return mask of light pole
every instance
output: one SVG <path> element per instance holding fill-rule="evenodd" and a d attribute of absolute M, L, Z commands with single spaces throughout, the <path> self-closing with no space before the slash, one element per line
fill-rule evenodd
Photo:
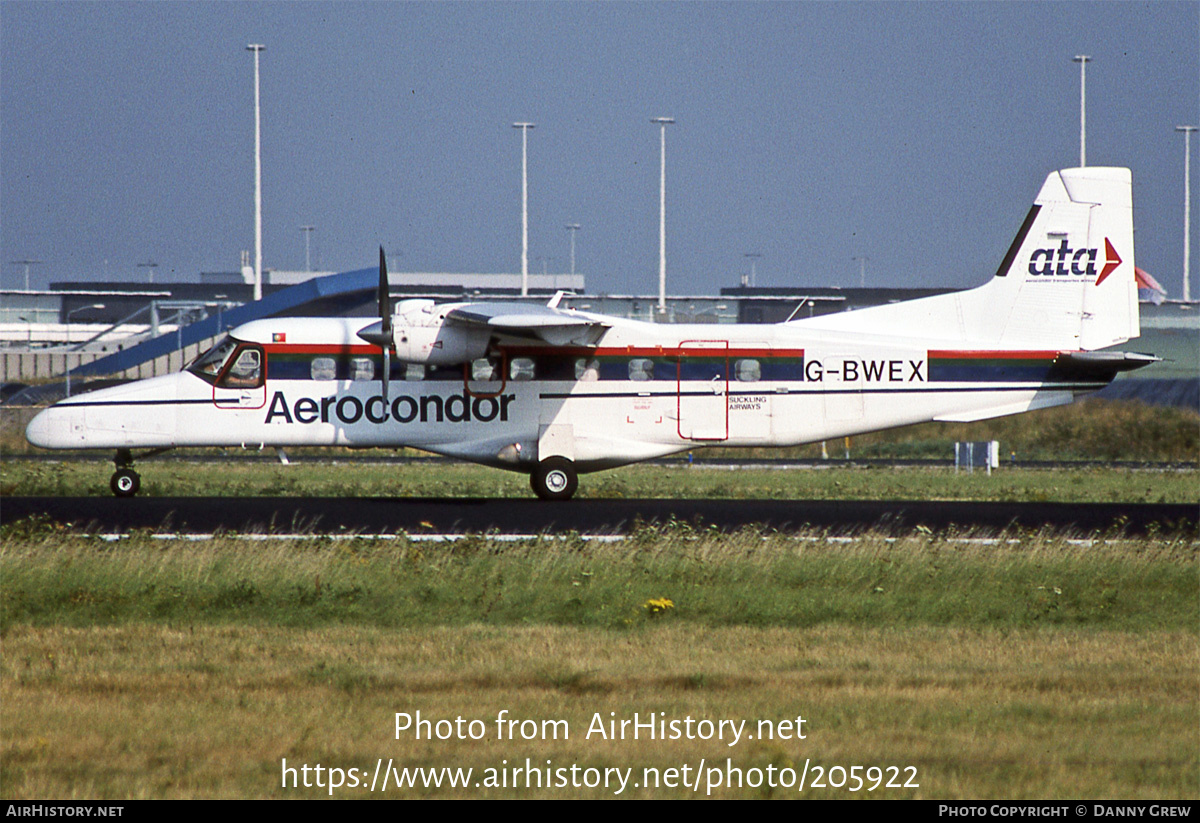
<path fill-rule="evenodd" d="M 756 284 L 756 260 L 762 257 L 761 253 L 745 253 L 742 257 L 749 258 L 751 267 L 749 285 L 753 288 Z"/>
<path fill-rule="evenodd" d="M 158 267 L 157 263 L 150 261 L 149 262 L 136 264 L 138 268 L 144 268 L 148 269 L 148 282 L 152 284 L 154 275 L 154 269 Z"/>
<path fill-rule="evenodd" d="M 70 330 L 70 320 L 71 316 L 79 312 L 90 310 L 102 310 L 105 308 L 105 304 L 101 303 L 98 303 L 73 309 L 66 314 L 67 336 L 67 345 L 71 345 Z"/>
<path fill-rule="evenodd" d="M 264 44 L 249 44 L 246 49 L 254 53 L 255 85 L 254 99 L 255 103 L 255 275 L 253 299 L 257 301 L 262 299 L 262 207 L 261 176 L 261 128 L 259 66 L 260 52 L 266 49 Z"/>
<path fill-rule="evenodd" d="M 105 308 L 105 304 L 101 303 L 80 307 L 68 312 L 66 317 L 67 323 L 67 346 L 69 350 L 71 342 L 70 337 L 70 320 L 71 316 L 79 312 L 93 309 L 97 310 L 101 310 Z M 71 375 L 72 367 L 69 361 L 69 354 L 65 354 L 65 391 L 66 397 L 71 397 Z"/>
<path fill-rule="evenodd" d="M 29 267 L 32 265 L 39 265 L 44 261 L 24 259 L 24 260 L 9 261 L 12 265 L 22 265 L 26 268 L 24 274 L 25 280 L 25 291 L 30 291 L 29 278 Z"/>
<path fill-rule="evenodd" d="M 575 252 L 576 232 L 581 228 L 581 224 L 568 224 L 564 227 L 570 232 L 570 272 L 572 276 L 575 274 Z"/>
<path fill-rule="evenodd" d="M 865 256 L 855 256 L 851 259 L 860 262 L 860 288 L 865 288 L 865 263 L 870 259 Z"/>
<path fill-rule="evenodd" d="M 659 124 L 661 133 L 660 162 L 660 220 L 659 289 L 658 310 L 660 315 L 665 315 L 665 291 L 666 269 L 665 236 L 666 229 L 665 206 L 665 187 L 666 183 L 665 168 L 665 136 L 666 126 L 675 122 L 674 118 L 666 117 L 651 118 L 651 122 Z"/>
<path fill-rule="evenodd" d="M 528 296 L 528 222 L 527 199 L 527 139 L 528 131 L 536 126 L 532 122 L 518 122 L 512 124 L 514 128 L 520 129 L 522 134 L 522 255 L 521 259 L 522 269 L 522 275 L 521 296 Z"/>
<path fill-rule="evenodd" d="M 1184 240 L 1183 263 L 1183 298 L 1185 302 L 1190 301 L 1190 134 L 1197 130 L 1197 126 L 1178 126 L 1174 129 L 1184 133 L 1185 137 L 1184 194 Z"/>
<path fill-rule="evenodd" d="M 308 225 L 299 227 L 305 237 L 306 267 L 305 271 L 311 271 L 310 256 L 310 237 L 312 232 L 315 231 L 315 226 Z"/>
<path fill-rule="evenodd" d="M 1072 61 L 1080 63 L 1081 69 L 1080 96 L 1080 167 L 1086 167 L 1086 64 L 1091 58 L 1087 55 L 1076 55 Z"/>

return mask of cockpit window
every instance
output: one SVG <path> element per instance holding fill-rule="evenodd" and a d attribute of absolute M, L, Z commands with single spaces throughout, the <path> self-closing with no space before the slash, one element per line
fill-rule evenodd
<path fill-rule="evenodd" d="M 214 382 L 237 347 L 238 342 L 226 335 L 188 366 L 187 370 L 195 374 L 210 383 Z"/>
<path fill-rule="evenodd" d="M 244 347 L 238 353 L 235 359 L 221 378 L 219 385 L 228 388 L 256 388 L 262 384 L 263 375 L 262 360 L 262 350 L 257 347 Z"/>
<path fill-rule="evenodd" d="M 265 367 L 263 349 L 258 346 L 240 342 L 226 335 L 188 366 L 187 370 L 210 383 L 228 388 L 255 388 L 262 385 L 265 377 Z"/>

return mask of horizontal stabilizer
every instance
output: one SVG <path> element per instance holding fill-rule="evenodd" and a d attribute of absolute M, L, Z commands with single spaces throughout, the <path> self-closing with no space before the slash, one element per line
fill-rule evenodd
<path fill-rule="evenodd" d="M 1129 352 L 1117 352 L 1098 351 L 1094 352 L 1072 352 L 1060 354 L 1055 362 L 1087 370 L 1122 372 L 1139 369 L 1157 362 L 1161 362 L 1162 358 L 1148 354 Z"/>

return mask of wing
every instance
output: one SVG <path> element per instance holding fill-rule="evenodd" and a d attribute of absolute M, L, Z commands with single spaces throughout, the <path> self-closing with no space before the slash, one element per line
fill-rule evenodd
<path fill-rule="evenodd" d="M 452 308 L 445 316 L 446 325 L 490 330 L 494 333 L 510 337 L 537 339 L 556 346 L 577 345 L 595 345 L 610 325 L 597 318 L 547 306 L 533 305 L 513 305 L 498 303 L 469 303 Z"/>

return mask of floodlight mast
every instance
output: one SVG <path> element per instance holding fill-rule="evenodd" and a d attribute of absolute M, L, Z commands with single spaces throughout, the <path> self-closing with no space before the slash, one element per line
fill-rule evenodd
<path fill-rule="evenodd" d="M 660 125 L 661 135 L 660 160 L 660 215 L 659 286 L 658 310 L 660 315 L 666 315 L 665 304 L 666 260 L 665 243 L 666 222 L 665 211 L 665 188 L 666 184 L 665 167 L 665 133 L 667 125 L 675 123 L 674 117 L 654 117 L 650 121 Z"/>
<path fill-rule="evenodd" d="M 30 291 L 30 266 L 43 264 L 43 261 L 38 260 L 25 259 L 10 261 L 13 265 L 24 265 L 24 275 L 25 291 Z"/>
<path fill-rule="evenodd" d="M 862 255 L 852 257 L 852 260 L 860 262 L 860 288 L 865 288 L 865 264 L 869 259 L 869 257 Z"/>
<path fill-rule="evenodd" d="M 311 234 L 315 229 L 317 227 L 310 225 L 304 225 L 299 227 L 305 238 L 305 248 L 306 260 L 305 271 L 311 271 L 310 252 L 310 240 Z"/>
<path fill-rule="evenodd" d="M 1086 167 L 1086 64 L 1092 58 L 1087 55 L 1076 55 L 1072 61 L 1080 63 L 1081 69 L 1080 94 L 1080 167 Z"/>
<path fill-rule="evenodd" d="M 750 265 L 749 284 L 751 288 L 756 286 L 756 261 L 762 257 L 762 253 L 752 252 L 750 253 L 744 253 L 743 257 L 750 260 Z"/>
<path fill-rule="evenodd" d="M 564 227 L 570 232 L 570 275 L 575 276 L 575 252 L 576 232 L 581 228 L 580 224 L 572 223 L 574 224 L 568 224 Z"/>
<path fill-rule="evenodd" d="M 1184 240 L 1183 263 L 1183 300 L 1188 303 L 1190 299 L 1190 133 L 1197 131 L 1197 126 L 1175 126 L 1176 131 L 1183 132 L 1185 137 L 1184 192 Z"/>
<path fill-rule="evenodd" d="M 66 330 L 67 342 L 66 344 L 68 351 L 71 347 L 70 324 L 72 315 L 80 312 L 90 310 L 102 310 L 106 307 L 104 303 L 96 303 L 86 306 L 80 307 L 66 313 Z M 72 368 L 68 358 L 64 358 L 65 370 L 65 391 L 66 397 L 71 397 L 71 374 Z"/>
<path fill-rule="evenodd" d="M 249 44 L 246 49 L 254 53 L 255 85 L 255 250 L 255 275 L 253 299 L 258 302 L 262 297 L 262 203 L 261 180 L 261 136 L 259 55 L 266 47 L 261 44 Z"/>
<path fill-rule="evenodd" d="M 527 139 L 528 131 L 537 125 L 530 122 L 518 122 L 512 124 L 514 128 L 520 129 L 522 133 L 522 254 L 521 263 L 522 267 L 521 296 L 528 296 L 528 229 L 527 166 Z"/>

